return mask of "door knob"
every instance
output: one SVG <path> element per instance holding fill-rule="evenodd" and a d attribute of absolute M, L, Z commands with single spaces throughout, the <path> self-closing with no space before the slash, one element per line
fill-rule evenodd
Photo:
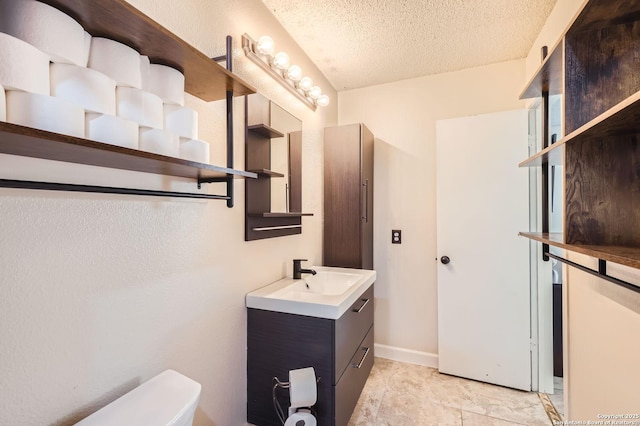
<path fill-rule="evenodd" d="M 447 256 L 442 256 L 440 260 L 442 264 L 446 264 L 445 265 L 450 263 L 450 258 Z"/>

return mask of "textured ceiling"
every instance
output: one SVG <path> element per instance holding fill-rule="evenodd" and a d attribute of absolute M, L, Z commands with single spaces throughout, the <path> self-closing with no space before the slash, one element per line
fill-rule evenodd
<path fill-rule="evenodd" d="M 462 69 L 525 57 L 557 0 L 261 0 L 265 4 L 338 91 Z"/>

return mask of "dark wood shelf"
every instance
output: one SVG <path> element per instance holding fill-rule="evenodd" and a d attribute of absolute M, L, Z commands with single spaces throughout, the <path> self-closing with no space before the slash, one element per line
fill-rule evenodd
<path fill-rule="evenodd" d="M 254 132 L 266 137 L 270 138 L 274 138 L 283 137 L 285 134 L 267 125 L 263 124 L 259 124 L 257 125 L 247 126 L 248 131 Z"/>
<path fill-rule="evenodd" d="M 209 179 L 222 178 L 232 175 L 237 178 L 257 178 L 255 173 L 243 171 L 185 160 L 93 141 L 31 128 L 4 122 L 0 122 L 0 153 L 103 167 L 196 179 Z"/>
<path fill-rule="evenodd" d="M 586 6 L 578 15 L 572 24 L 569 33 L 573 34 L 581 32 L 598 30 L 616 25 L 631 23 L 637 21 L 640 16 L 640 2 L 635 1 L 615 2 L 608 0 L 590 0 Z"/>
<path fill-rule="evenodd" d="M 252 169 L 247 172 L 256 173 L 258 177 L 266 177 L 270 178 L 275 177 L 284 177 L 285 175 L 281 173 L 266 169 Z"/>
<path fill-rule="evenodd" d="M 555 95 L 563 93 L 563 39 L 561 39 L 551 50 L 534 75 L 526 86 L 519 99 L 528 99 L 542 96 L 542 91 L 548 91 L 550 95 Z"/>
<path fill-rule="evenodd" d="M 621 102 L 552 145 L 536 154 L 528 159 L 519 164 L 520 167 L 533 167 L 548 163 L 554 165 L 561 165 L 563 161 L 563 154 L 564 145 L 568 143 L 578 143 L 591 140 L 637 133 L 640 133 L 640 92 L 638 92 Z"/>
<path fill-rule="evenodd" d="M 566 244 L 563 233 L 544 233 L 520 232 L 519 235 L 543 243 L 596 258 L 635 268 L 640 268 L 640 248 L 633 247 L 588 245 Z"/>
<path fill-rule="evenodd" d="M 150 58 L 152 63 L 158 63 L 173 67 L 183 72 L 185 76 L 185 91 L 205 101 L 225 100 L 226 91 L 230 90 L 237 96 L 255 93 L 255 88 L 221 66 L 201 52 L 181 39 L 123 0 L 43 0 L 43 2 L 59 9 L 77 20 L 92 36 L 109 38 L 127 45 Z"/>
<path fill-rule="evenodd" d="M 294 217 L 311 216 L 315 215 L 313 213 L 291 212 L 264 212 L 266 213 L 249 214 L 249 216 L 256 217 L 265 217 L 263 218 L 272 217 L 283 218 L 290 217 Z"/>

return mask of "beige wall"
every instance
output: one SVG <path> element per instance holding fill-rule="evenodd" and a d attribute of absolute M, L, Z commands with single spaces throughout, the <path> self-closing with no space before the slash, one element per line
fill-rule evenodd
<path fill-rule="evenodd" d="M 570 420 L 603 420 L 597 415 L 616 414 L 640 414 L 640 395 L 637 385 L 640 381 L 640 370 L 638 366 L 640 319 L 640 295 L 574 268 L 567 268 L 567 299 L 566 304 L 568 323 L 567 331 L 568 347 L 568 358 L 565 365 L 565 375 L 568 379 L 568 412 Z M 640 285 L 640 273 L 636 270 L 611 264 L 607 265 L 609 274 Z M 570 259 L 597 270 L 597 260 L 572 253 Z M 640 419 L 617 419 L 636 422 Z"/>
<path fill-rule="evenodd" d="M 640 405 L 636 383 L 640 380 L 640 369 L 637 363 L 637 354 L 640 348 L 637 336 L 640 329 L 640 295 L 575 269 L 568 267 L 565 274 L 564 302 L 565 334 L 565 412 L 570 420 L 600 420 L 597 414 L 636 414 Z M 527 58 L 527 80 L 534 74 L 540 64 L 540 47 L 544 45 L 554 46 L 583 5 L 584 0 L 559 0 L 533 46 Z M 615 266 L 610 264 L 609 273 L 640 284 L 640 275 L 637 270 Z M 582 255 L 567 253 L 570 259 L 589 267 L 597 269 L 597 260 Z"/>
<path fill-rule="evenodd" d="M 376 288 L 376 343 L 391 346 L 406 354 L 407 350 L 420 352 L 418 359 L 433 360 L 438 351 L 437 344 L 436 220 L 435 124 L 437 120 L 522 108 L 525 104 L 517 99 L 524 80 L 524 59 L 443 74 L 407 80 L 339 93 L 339 124 L 364 122 L 376 136 L 375 153 L 375 205 L 374 266 L 378 273 Z M 390 229 L 402 229 L 403 241 L 401 245 L 390 245 Z"/>
<path fill-rule="evenodd" d="M 223 54 L 226 34 L 234 35 L 235 72 L 304 121 L 303 207 L 317 215 L 303 219 L 303 235 L 247 243 L 243 240 L 244 182 L 236 181 L 236 208 L 228 209 L 224 202 L 63 193 L 0 189 L 0 425 L 71 424 L 166 368 L 173 368 L 202 383 L 203 389 L 195 424 L 225 426 L 246 423 L 246 331 L 245 294 L 290 273 L 291 258 L 306 257 L 313 263 L 321 263 L 322 183 L 322 129 L 337 122 L 337 95 L 259 0 L 228 1 L 194 0 L 136 0 L 131 3 L 210 56 Z M 193 183 L 172 178 L 1 155 L 2 177 L 162 189 L 195 190 Z M 331 106 L 313 113 L 242 56 L 239 37 L 244 31 L 255 37 L 267 33 L 333 97 Z M 200 110 L 201 138 L 211 142 L 213 163 L 225 164 L 225 101 L 208 104 L 188 96 L 187 104 Z M 235 166 L 244 168 L 243 98 L 236 98 Z"/>

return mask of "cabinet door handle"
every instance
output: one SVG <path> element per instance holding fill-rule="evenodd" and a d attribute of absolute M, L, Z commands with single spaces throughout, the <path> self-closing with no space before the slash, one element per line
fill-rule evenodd
<path fill-rule="evenodd" d="M 362 299 L 362 300 L 364 303 L 357 309 L 353 309 L 352 312 L 359 313 L 363 310 L 365 306 L 369 303 L 370 299 Z"/>
<path fill-rule="evenodd" d="M 368 179 L 361 185 L 364 187 L 365 191 L 365 215 L 361 218 L 364 219 L 367 224 L 368 222 L 368 201 L 369 195 L 368 197 L 369 188 L 369 184 Z"/>
<path fill-rule="evenodd" d="M 370 348 L 364 348 L 364 347 L 360 349 L 364 351 L 364 355 L 363 356 L 358 363 L 352 364 L 352 367 L 357 369 L 361 368 L 361 367 L 367 356 L 370 350 Z"/>

